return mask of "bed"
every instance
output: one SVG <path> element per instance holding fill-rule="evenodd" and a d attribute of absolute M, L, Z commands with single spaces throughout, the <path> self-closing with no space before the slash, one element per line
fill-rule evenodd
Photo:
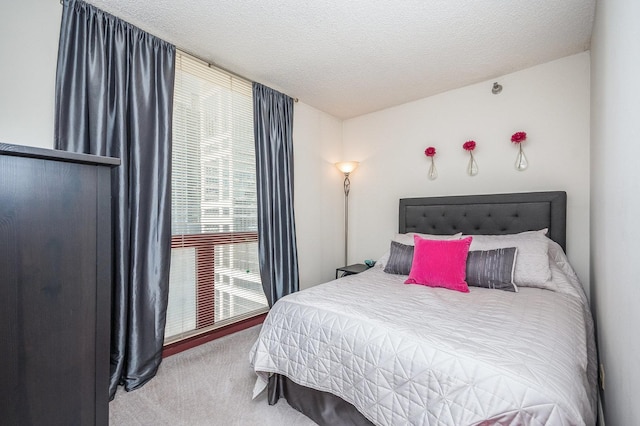
<path fill-rule="evenodd" d="M 520 281 L 513 291 L 469 286 L 468 293 L 447 289 L 405 284 L 406 275 L 385 272 L 392 259 L 388 256 L 366 272 L 332 281 L 282 298 L 272 307 L 249 357 L 258 376 L 255 394 L 266 388 L 270 405 L 282 398 L 321 425 L 345 424 L 362 425 L 436 424 L 453 425 L 525 424 L 594 425 L 596 417 L 596 356 L 592 320 L 582 286 L 566 258 L 566 192 L 539 192 L 529 193 L 400 199 L 399 235 L 410 233 L 437 235 L 472 235 L 470 252 L 489 251 L 497 240 L 504 246 L 517 245 L 517 255 L 511 274 Z M 547 263 L 548 271 L 529 282 L 528 278 L 540 273 Z M 536 258 L 542 245 L 545 262 Z"/>

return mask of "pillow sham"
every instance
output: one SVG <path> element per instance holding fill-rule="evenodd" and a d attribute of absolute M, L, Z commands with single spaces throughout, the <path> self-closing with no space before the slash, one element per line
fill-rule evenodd
<path fill-rule="evenodd" d="M 401 244 L 410 246 L 414 246 L 414 236 L 417 235 L 424 238 L 435 240 L 442 240 L 459 239 L 462 237 L 462 233 L 459 233 L 451 235 L 434 235 L 430 234 L 408 233 L 402 234 L 398 233 L 393 237 L 391 241 L 395 241 Z M 386 251 L 376 262 L 376 266 L 384 268 L 388 262 L 390 255 L 390 251 Z M 409 271 L 404 275 L 408 275 Z"/>
<path fill-rule="evenodd" d="M 414 246 L 402 244 L 396 241 L 391 241 L 389 257 L 384 268 L 384 273 L 403 275 L 409 275 L 411 269 L 414 253 Z"/>
<path fill-rule="evenodd" d="M 514 283 L 514 274 L 517 251 L 518 249 L 514 247 L 483 251 L 470 251 L 467 258 L 466 265 L 466 279 L 468 286 L 472 286 L 516 292 L 519 290 Z"/>
<path fill-rule="evenodd" d="M 468 237 L 458 240 L 436 240 L 424 239 L 418 236 L 414 236 L 415 247 L 412 265 L 409 276 L 404 284 L 418 284 L 433 287 L 441 287 L 466 293 L 470 291 L 465 280 L 466 270 L 466 262 L 472 237 Z"/>
<path fill-rule="evenodd" d="M 410 232 L 402 234 L 399 233 L 395 235 L 392 241 L 395 241 L 400 243 L 406 245 L 414 246 L 414 236 L 418 236 L 424 239 L 437 240 L 456 240 L 462 238 L 462 233 L 458 233 L 451 235 L 445 235 L 423 234 Z"/>
<path fill-rule="evenodd" d="M 548 245 L 549 239 L 546 237 L 547 229 L 536 231 L 529 231 L 516 234 L 500 235 L 473 235 L 473 240 L 469 251 L 490 250 L 512 247 L 517 248 L 517 255 L 514 272 L 514 283 L 519 286 L 545 288 L 545 283 L 551 279 L 551 273 L 549 265 L 548 250 Z"/>

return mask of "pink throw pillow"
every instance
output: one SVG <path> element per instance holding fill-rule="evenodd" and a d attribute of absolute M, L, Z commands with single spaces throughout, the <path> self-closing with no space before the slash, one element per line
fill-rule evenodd
<path fill-rule="evenodd" d="M 463 292 L 469 292 L 466 280 L 466 262 L 472 237 L 468 237 L 458 240 L 428 240 L 415 235 L 414 239 L 415 245 L 413 261 L 409 276 L 404 284 L 419 284 L 434 287 L 442 287 Z"/>

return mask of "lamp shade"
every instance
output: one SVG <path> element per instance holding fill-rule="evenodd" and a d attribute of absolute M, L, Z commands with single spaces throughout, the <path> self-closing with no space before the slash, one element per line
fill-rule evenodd
<path fill-rule="evenodd" d="M 354 161 L 347 161 L 345 162 L 341 162 L 335 163 L 335 166 L 343 173 L 348 174 L 352 172 L 358 167 L 359 163 L 360 162 Z"/>

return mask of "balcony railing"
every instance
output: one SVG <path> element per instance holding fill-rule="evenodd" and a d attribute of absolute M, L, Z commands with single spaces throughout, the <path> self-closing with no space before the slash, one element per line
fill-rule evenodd
<path fill-rule="evenodd" d="M 257 247 L 241 248 L 240 244 L 257 243 L 258 237 L 257 232 L 230 232 L 226 233 L 209 233 L 172 236 L 171 249 L 195 249 L 195 295 L 187 293 L 184 297 L 195 298 L 195 329 L 181 332 L 176 336 L 166 336 L 165 344 L 196 335 L 221 326 L 230 324 L 267 311 L 268 305 L 263 293 L 257 268 Z M 243 250 L 247 252 L 256 251 L 256 259 L 252 260 L 241 254 Z M 252 268 L 240 267 L 251 263 Z M 236 252 L 231 248 L 235 245 Z M 216 300 L 216 293 L 218 298 L 224 300 Z M 220 256 L 216 262 L 216 255 Z"/>

